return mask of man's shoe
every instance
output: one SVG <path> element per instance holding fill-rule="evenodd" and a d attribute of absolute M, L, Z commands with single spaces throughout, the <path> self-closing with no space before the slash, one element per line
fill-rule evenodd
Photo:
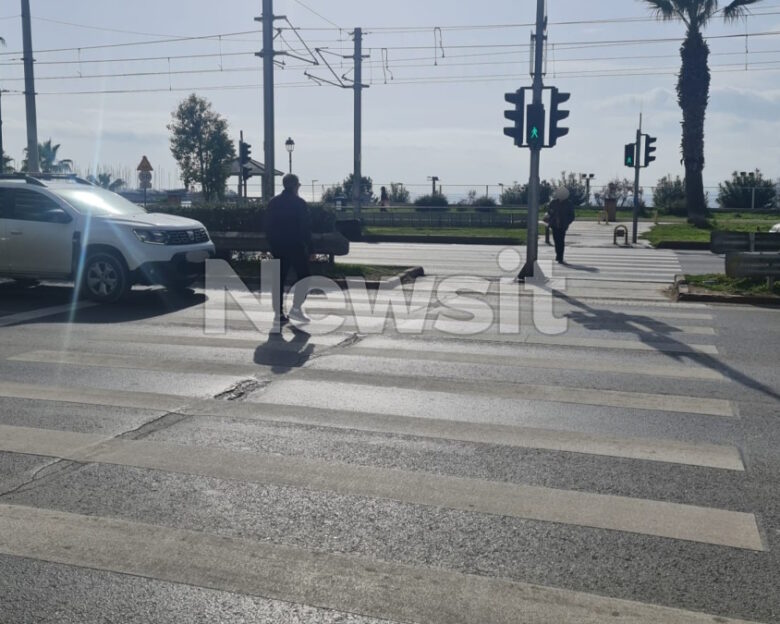
<path fill-rule="evenodd" d="M 289 319 L 296 322 L 301 323 L 307 323 L 311 320 L 305 316 L 301 309 L 297 308 L 292 308 L 289 313 Z"/>

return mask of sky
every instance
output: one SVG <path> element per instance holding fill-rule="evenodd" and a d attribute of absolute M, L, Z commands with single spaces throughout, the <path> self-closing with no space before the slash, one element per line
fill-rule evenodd
<path fill-rule="evenodd" d="M 500 184 L 528 181 L 529 153 L 504 136 L 504 94 L 530 84 L 528 43 L 537 3 L 533 0 L 487 0 L 469 3 L 449 0 L 274 0 L 281 30 L 275 48 L 308 56 L 291 24 L 309 49 L 321 48 L 337 76 L 352 77 L 352 29 L 364 30 L 364 81 L 370 85 L 363 93 L 363 171 L 377 186 L 401 181 L 415 196 L 430 190 L 429 176 L 439 177 L 445 193 L 456 199 L 471 189 L 497 195 Z M 180 186 L 169 144 L 171 112 L 192 92 L 206 98 L 226 121 L 237 145 L 240 130 L 252 147 L 252 157 L 262 162 L 263 124 L 261 59 L 253 54 L 261 49 L 261 0 L 134 0 L 31 0 L 39 140 L 60 144 L 59 157 L 73 160 L 79 172 L 109 171 L 136 187 L 136 167 L 145 154 L 154 166 L 154 188 Z M 641 0 L 548 0 L 549 35 L 545 84 L 570 93 L 570 134 L 542 153 L 541 174 L 546 179 L 558 178 L 562 171 L 595 174 L 594 190 L 616 176 L 631 177 L 634 173 L 622 166 L 623 145 L 633 141 L 641 111 L 645 132 L 658 137 L 657 161 L 642 171 L 642 185 L 651 186 L 664 175 L 680 175 L 680 114 L 675 91 L 684 26 L 678 22 L 658 23 Z M 732 171 L 760 168 L 768 177 L 780 178 L 780 0 L 765 0 L 754 5 L 750 18 L 729 24 L 714 19 L 706 31 L 711 48 L 712 87 L 706 125 L 705 184 L 713 195 Z M 307 196 L 344 179 L 352 170 L 353 90 L 315 82 L 303 73 L 333 79 L 331 70 L 287 56 L 276 72 L 276 168 L 287 170 L 286 138 L 294 138 L 293 169 L 300 177 Z M 6 152 L 20 164 L 26 143 L 20 2 L 11 0 L 0 14 L 0 34 L 7 42 L 0 52 L 3 137 Z M 249 193 L 259 194 L 259 179 L 254 179 Z"/>

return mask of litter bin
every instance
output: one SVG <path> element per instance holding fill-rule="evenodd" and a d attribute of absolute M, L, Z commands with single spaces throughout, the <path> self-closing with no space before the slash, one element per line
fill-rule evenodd
<path fill-rule="evenodd" d="M 607 217 L 608 222 L 612 222 L 616 221 L 617 203 L 617 199 L 608 198 L 604 200 L 604 207 Z"/>

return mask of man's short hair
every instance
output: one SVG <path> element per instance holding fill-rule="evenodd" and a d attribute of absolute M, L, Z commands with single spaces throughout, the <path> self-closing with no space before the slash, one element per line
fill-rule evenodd
<path fill-rule="evenodd" d="M 298 176 L 294 174 L 288 174 L 283 177 L 282 182 L 284 190 L 292 191 L 300 187 L 300 182 Z"/>

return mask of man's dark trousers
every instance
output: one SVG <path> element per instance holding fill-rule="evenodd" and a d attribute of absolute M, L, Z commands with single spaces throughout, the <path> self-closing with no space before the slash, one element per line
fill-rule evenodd
<path fill-rule="evenodd" d="M 557 262 L 563 262 L 564 260 L 565 239 L 567 230 L 566 228 L 558 228 L 552 227 L 552 232 L 555 246 L 556 258 Z"/>
<path fill-rule="evenodd" d="M 290 269 L 294 270 L 298 281 L 310 276 L 308 253 L 305 246 L 288 246 L 272 251 L 274 258 L 280 261 L 280 280 L 278 289 L 274 288 L 272 297 L 274 310 L 280 318 L 283 314 L 284 288 Z M 305 299 L 305 290 L 295 288 L 293 298 L 293 308 L 299 309 Z"/>

